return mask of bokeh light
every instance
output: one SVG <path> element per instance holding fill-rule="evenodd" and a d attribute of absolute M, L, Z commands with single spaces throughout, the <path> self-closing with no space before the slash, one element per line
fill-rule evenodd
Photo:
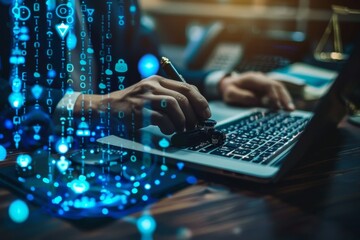
<path fill-rule="evenodd" d="M 157 74 L 159 69 L 159 62 L 157 58 L 153 55 L 151 54 L 146 54 L 140 59 L 138 65 L 138 69 L 142 77 L 146 78 L 147 77 Z"/>
<path fill-rule="evenodd" d="M 9 208 L 9 215 L 12 220 L 17 223 L 21 223 L 25 221 L 26 221 L 29 215 L 29 209 L 27 205 L 24 201 L 20 200 L 14 200 L 16 201 L 12 202 Z"/>

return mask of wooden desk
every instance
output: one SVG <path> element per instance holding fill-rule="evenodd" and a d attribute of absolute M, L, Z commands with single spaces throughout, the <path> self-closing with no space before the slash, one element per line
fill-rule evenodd
<path fill-rule="evenodd" d="M 275 185 L 251 185 L 247 182 L 230 180 L 212 176 L 198 184 L 187 188 L 179 192 L 172 197 L 164 199 L 151 207 L 150 211 L 157 223 L 154 239 L 202 239 L 360 239 L 360 129 L 350 125 L 344 121 L 333 135 L 333 139 L 327 139 L 326 144 L 311 151 L 304 157 L 304 161 L 297 168 L 293 170 L 279 183 Z M 116 220 L 96 229 L 90 230 L 81 230 L 68 222 L 51 217 L 35 206 L 30 206 L 30 215 L 28 220 L 20 225 L 11 221 L 8 215 L 8 206 L 17 197 L 4 188 L 0 188 L 0 239 L 142 239 L 136 227 L 131 221 L 142 213 L 134 214 L 122 220 Z"/>

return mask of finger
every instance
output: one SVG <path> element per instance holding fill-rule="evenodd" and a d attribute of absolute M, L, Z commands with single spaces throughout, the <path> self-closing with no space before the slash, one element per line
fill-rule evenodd
<path fill-rule="evenodd" d="M 259 104 L 259 101 L 256 95 L 253 93 L 245 89 L 241 89 L 233 85 L 231 85 L 224 94 L 224 101 L 231 104 L 241 105 L 254 106 Z"/>
<path fill-rule="evenodd" d="M 162 133 L 169 135 L 175 132 L 176 131 L 175 127 L 172 122 L 166 114 L 164 113 L 159 112 L 151 110 L 149 110 L 147 111 L 151 111 L 151 119 L 152 125 L 155 125 L 159 127 Z"/>
<path fill-rule="evenodd" d="M 162 113 L 145 107 L 141 109 L 137 108 L 133 109 L 133 113 L 134 117 L 133 118 L 134 124 L 136 129 L 147 126 L 152 125 L 158 126 L 163 133 L 166 134 L 171 134 L 175 132 L 175 127 L 169 118 L 165 113 Z"/>
<path fill-rule="evenodd" d="M 295 105 L 293 103 L 292 99 L 290 95 L 286 89 L 282 84 L 279 84 L 277 88 L 277 90 L 280 102 L 284 109 L 292 111 L 295 110 Z"/>
<path fill-rule="evenodd" d="M 158 89 L 154 90 L 154 94 L 166 95 L 171 96 L 176 100 L 180 107 L 185 117 L 186 127 L 188 129 L 192 129 L 198 122 L 198 117 L 193 107 L 190 102 L 186 96 L 180 93 L 164 87 L 160 86 Z"/>
<path fill-rule="evenodd" d="M 174 97 L 167 95 L 144 94 L 139 96 L 149 101 L 150 102 L 150 106 L 149 107 L 153 110 L 160 112 L 166 113 L 172 122 L 176 129 L 176 130 L 181 132 L 184 131 L 186 122 L 186 118 L 184 113 L 178 102 Z"/>
<path fill-rule="evenodd" d="M 277 91 L 275 86 L 273 84 L 268 90 L 267 94 L 264 96 L 266 100 L 267 97 L 269 101 L 269 104 L 266 106 L 269 107 L 277 109 L 281 108 L 281 106 L 279 98 L 280 98 Z"/>
<path fill-rule="evenodd" d="M 159 82 L 163 87 L 180 93 L 184 95 L 189 101 L 191 105 L 194 109 L 194 112 L 201 118 L 206 119 L 210 117 L 211 117 L 211 112 L 207 101 L 204 96 L 201 95 L 195 88 L 188 84 L 171 80 L 165 79 L 161 79 Z"/>

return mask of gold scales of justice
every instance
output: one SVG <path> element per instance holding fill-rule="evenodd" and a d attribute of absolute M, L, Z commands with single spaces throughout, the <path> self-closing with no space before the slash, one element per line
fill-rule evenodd
<path fill-rule="evenodd" d="M 333 13 L 327 26 L 315 50 L 314 55 L 315 59 L 319 61 L 327 62 L 336 61 L 342 61 L 347 59 L 348 55 L 343 52 L 343 48 L 342 44 L 340 28 L 339 21 L 339 15 L 360 15 L 360 9 L 353 9 L 343 6 L 336 5 L 332 5 Z M 325 51 L 326 45 L 329 40 L 332 33 L 333 33 L 333 51 Z"/>

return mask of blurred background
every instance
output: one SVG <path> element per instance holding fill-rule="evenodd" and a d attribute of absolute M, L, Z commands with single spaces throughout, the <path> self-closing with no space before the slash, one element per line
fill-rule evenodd
<path fill-rule="evenodd" d="M 233 63 L 235 58 L 247 58 L 260 53 L 283 56 L 292 61 L 303 60 L 306 55 L 312 56 L 334 12 L 331 6 L 338 5 L 353 9 L 360 9 L 360 1 L 348 0 L 329 0 L 325 1 L 297 0 L 141 0 L 142 6 L 146 15 L 144 22 L 155 29 L 165 52 L 176 57 L 182 54 L 182 59 L 176 59 L 177 63 L 194 69 L 207 68 L 216 68 L 213 63 L 206 63 L 219 45 L 222 43 L 241 44 L 241 49 L 235 49 L 240 56 L 233 56 Z M 343 49 L 345 53 L 360 31 L 360 15 L 346 12 L 337 15 Z M 334 38 L 331 34 L 324 48 L 332 48 Z M 196 56 L 198 63 L 189 63 L 189 58 Z M 197 46 L 189 47 L 192 41 L 197 42 Z M 182 48 L 176 48 L 180 46 L 187 46 L 186 51 Z M 200 45 L 207 45 L 201 49 Z M 220 50 L 225 51 L 224 47 Z M 227 45 L 232 47 L 236 45 Z"/>

